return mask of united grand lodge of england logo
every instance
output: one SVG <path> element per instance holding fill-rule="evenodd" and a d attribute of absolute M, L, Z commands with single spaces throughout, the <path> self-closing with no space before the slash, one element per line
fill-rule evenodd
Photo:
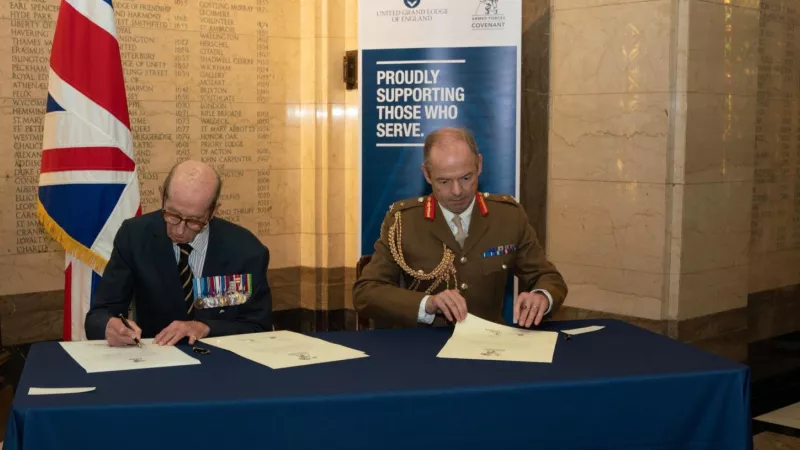
<path fill-rule="evenodd" d="M 381 19 L 397 23 L 432 22 L 439 17 L 445 16 L 449 13 L 447 8 L 426 8 L 421 6 L 423 0 L 403 0 L 404 9 L 382 9 L 375 11 L 376 16 Z M 461 1 L 470 1 L 468 0 L 458 0 Z M 399 2 L 395 4 L 399 5 Z"/>

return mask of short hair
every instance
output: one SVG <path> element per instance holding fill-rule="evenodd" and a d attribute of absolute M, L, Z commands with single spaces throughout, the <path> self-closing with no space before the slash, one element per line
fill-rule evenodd
<path fill-rule="evenodd" d="M 216 187 L 212 201 L 209 206 L 209 210 L 215 209 L 221 194 L 222 185 L 222 181 L 221 177 L 217 171 L 212 167 L 217 182 Z M 180 163 L 173 166 L 170 170 L 164 182 L 163 189 L 163 198 L 165 201 L 168 197 L 169 188 L 175 171 L 177 167 Z"/>
<path fill-rule="evenodd" d="M 427 135 L 424 143 L 423 154 L 423 164 L 428 167 L 431 150 L 435 146 L 443 142 L 465 142 L 472 152 L 475 158 L 477 164 L 479 153 L 477 145 L 473 135 L 467 128 L 445 127 L 438 129 Z"/>

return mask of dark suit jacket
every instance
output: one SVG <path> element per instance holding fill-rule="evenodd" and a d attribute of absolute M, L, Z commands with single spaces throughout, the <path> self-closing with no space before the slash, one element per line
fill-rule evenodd
<path fill-rule="evenodd" d="M 127 313 L 131 300 L 135 302 L 137 324 L 142 328 L 142 338 L 153 337 L 175 320 L 184 321 L 192 319 L 187 313 L 172 243 L 166 233 L 166 225 L 159 210 L 124 221 L 115 238 L 113 251 L 102 278 L 95 291 L 91 309 L 85 320 L 85 331 L 89 339 L 104 339 L 108 318 Z M 253 293 L 244 305 L 195 310 L 193 320 L 208 324 L 211 336 L 251 333 L 271 330 L 271 293 L 266 276 L 269 259 L 268 249 L 250 232 L 244 228 L 222 219 L 214 218 L 210 223 L 208 247 L 203 269 L 203 277 L 210 276 L 251 273 L 253 281 Z"/>

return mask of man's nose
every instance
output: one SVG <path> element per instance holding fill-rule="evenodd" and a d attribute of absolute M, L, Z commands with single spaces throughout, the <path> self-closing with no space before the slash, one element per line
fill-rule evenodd
<path fill-rule="evenodd" d="M 185 221 L 182 221 L 175 225 L 175 229 L 176 233 L 182 235 L 186 230 L 186 226 Z"/>
<path fill-rule="evenodd" d="M 462 193 L 463 190 L 459 182 L 454 182 L 453 185 L 452 191 L 453 195 L 458 196 Z"/>

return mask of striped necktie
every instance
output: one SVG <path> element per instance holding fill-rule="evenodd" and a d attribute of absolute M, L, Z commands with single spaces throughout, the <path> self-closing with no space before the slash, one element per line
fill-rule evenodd
<path fill-rule="evenodd" d="M 188 308 L 191 308 L 193 301 L 193 274 L 189 264 L 189 257 L 194 248 L 189 244 L 178 244 L 180 251 L 179 256 L 178 267 L 183 291 L 184 299 Z"/>

